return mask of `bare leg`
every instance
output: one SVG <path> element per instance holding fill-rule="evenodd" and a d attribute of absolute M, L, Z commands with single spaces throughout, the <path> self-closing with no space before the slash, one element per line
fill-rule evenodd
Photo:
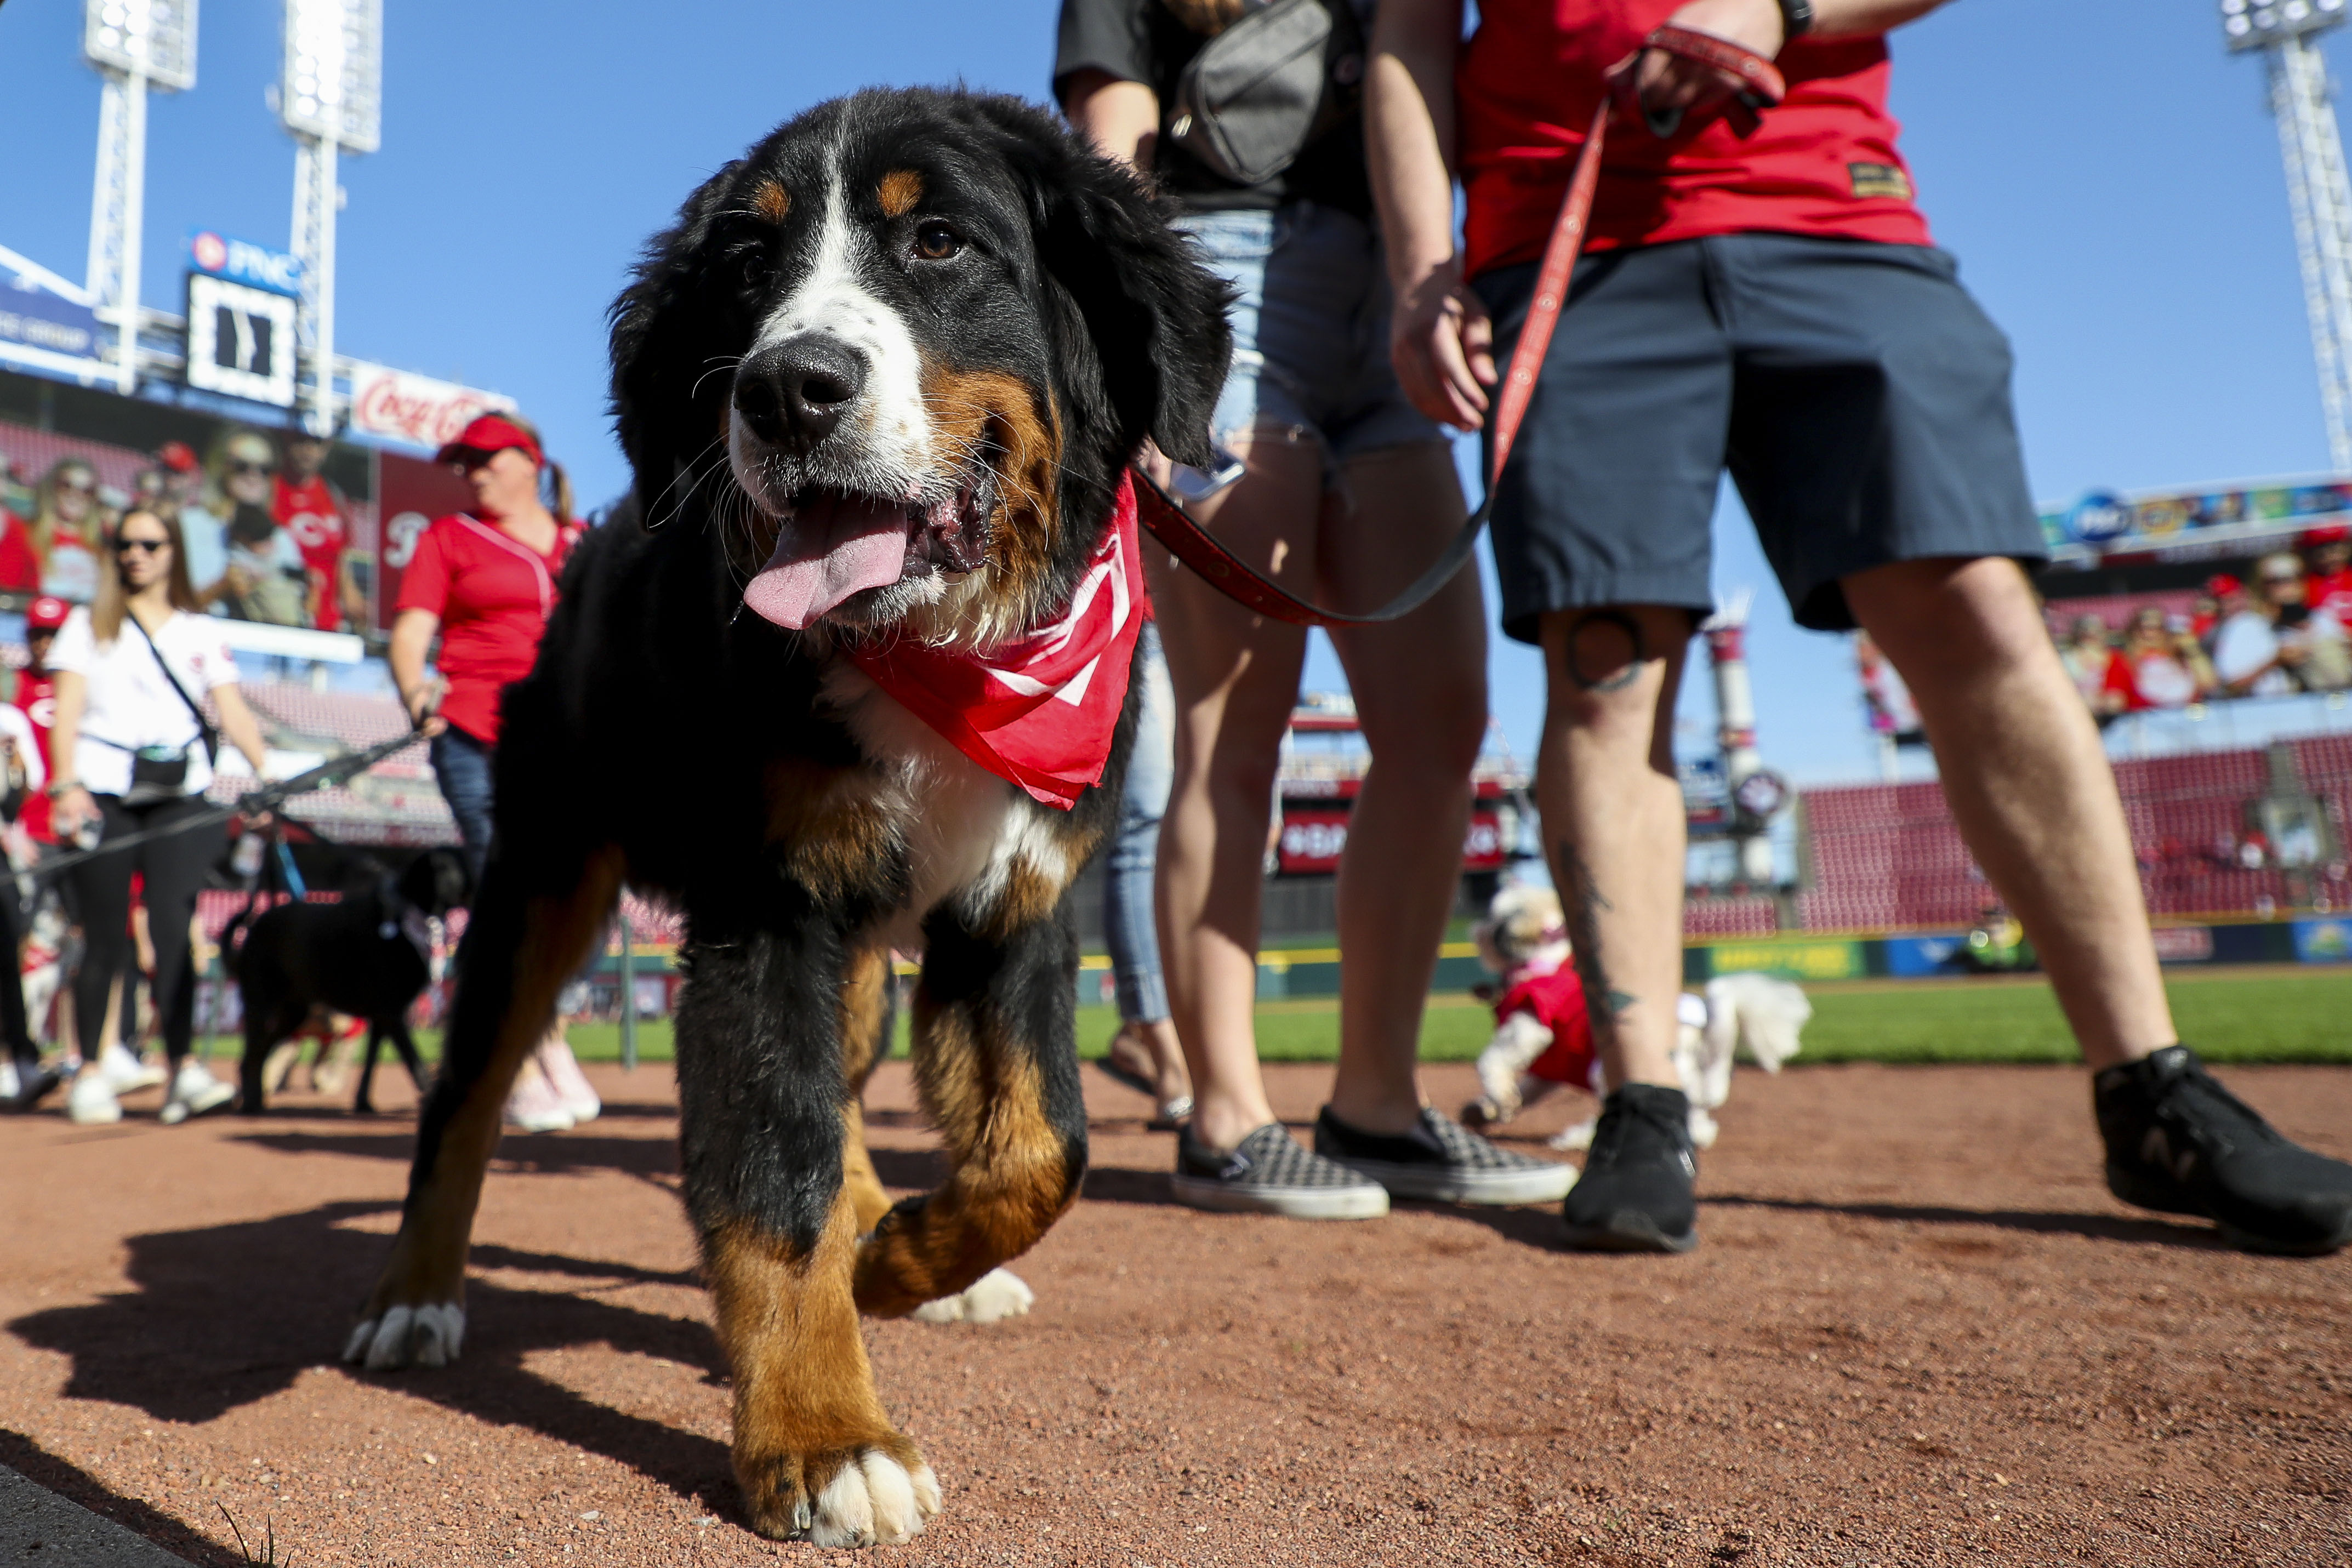
<path fill-rule="evenodd" d="M 1228 1149 L 1275 1117 L 1266 1099 L 1256 1057 L 1254 1025 L 1262 868 L 1279 745 L 1296 699 L 1306 639 L 1301 629 L 1255 617 L 1154 549 L 1152 589 L 1176 704 L 1174 780 L 1162 828 L 1156 877 L 1160 937 L 1171 1016 L 1192 1076 L 1194 1136 L 1214 1149 Z M 1288 583 L 1312 580 L 1312 537 L 1320 495 L 1320 448 L 1268 434 L 1231 444 L 1250 470 L 1241 482 L 1202 508 L 1202 517 L 1236 553 Z"/>
<path fill-rule="evenodd" d="M 1548 670 L 1548 706 L 1535 781 L 1545 841 L 1560 894 L 1605 1074 L 1612 1086 L 1633 1082 L 1679 1087 L 1672 1059 L 1682 973 L 1682 895 L 1685 847 L 1684 807 L 1672 754 L 1673 713 L 1692 624 L 1688 612 L 1656 605 L 1548 612 L 1539 628 Z"/>
<path fill-rule="evenodd" d="M 1934 747 L 1948 799 L 1970 849 L 2031 936 L 2091 1070 L 2145 1057 L 2176 1040 L 2116 788 L 2094 724 L 2059 662 L 2022 572 L 2006 558 L 1921 559 L 1873 569 L 1845 580 L 1850 605 L 1911 687 Z"/>
<path fill-rule="evenodd" d="M 1423 609 L 1388 626 L 1333 628 L 1331 637 L 1347 672 L 1373 763 L 1355 803 L 1338 880 L 1338 933 L 1342 952 L 1340 1056 L 1329 1108 L 1336 1118 L 1364 1132 L 1402 1133 L 1415 1124 L 1423 1103 L 1415 1071 L 1421 1025 L 1444 926 L 1458 886 L 1472 795 L 1471 774 L 1486 725 L 1484 606 L 1475 571 L 1466 570 Z M 1449 447 L 1432 443 L 1379 450 L 1347 462 L 1339 492 L 1327 499 L 1318 572 L 1328 602 L 1353 607 L 1377 603 L 1409 583 L 1462 519 L 1465 511 Z"/>

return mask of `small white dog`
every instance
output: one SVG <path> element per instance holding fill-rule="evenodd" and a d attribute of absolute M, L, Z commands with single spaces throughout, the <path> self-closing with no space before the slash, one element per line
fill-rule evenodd
<path fill-rule="evenodd" d="M 1565 1083 L 1605 1092 L 1580 982 L 1574 975 L 1560 904 L 1551 889 L 1512 884 L 1499 891 L 1475 934 L 1483 961 L 1496 976 L 1496 1031 L 1476 1062 L 1483 1095 L 1465 1108 L 1462 1120 L 1474 1127 L 1496 1127 Z M 1799 1052 L 1801 1030 L 1813 1010 L 1800 987 L 1757 972 L 1712 978 L 1701 993 L 1680 996 L 1675 1064 L 1690 1104 L 1690 1134 L 1696 1147 L 1711 1147 L 1719 1133 L 1713 1113 L 1727 1101 L 1735 1056 L 1742 1051 L 1770 1073 Z M 1598 1116 L 1585 1119 L 1549 1141 L 1555 1150 L 1588 1148 Z"/>

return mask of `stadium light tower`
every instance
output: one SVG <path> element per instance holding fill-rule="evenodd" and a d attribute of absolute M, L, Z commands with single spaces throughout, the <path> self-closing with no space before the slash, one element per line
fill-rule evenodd
<path fill-rule="evenodd" d="M 118 329 L 116 385 L 126 396 L 135 392 L 147 92 L 185 90 L 194 85 L 197 0 L 85 0 L 84 57 L 101 73 L 103 84 L 86 286 L 102 320 L 111 319 Z"/>
<path fill-rule="evenodd" d="M 281 120 L 297 140 L 297 156 L 290 248 L 302 263 L 304 298 L 297 336 L 312 369 L 307 423 L 317 434 L 331 434 L 334 421 L 333 389 L 336 228 L 340 197 L 338 152 L 367 153 L 377 150 L 380 137 L 382 0 L 287 0 L 284 20 L 284 61 L 278 98 Z"/>
<path fill-rule="evenodd" d="M 2263 51 L 2271 101 L 2280 137 L 2333 465 L 2338 472 L 2352 471 L 2352 191 L 2325 67 L 2315 36 L 2346 22 L 2347 0 L 2220 0 L 2226 45 L 2231 52 Z"/>

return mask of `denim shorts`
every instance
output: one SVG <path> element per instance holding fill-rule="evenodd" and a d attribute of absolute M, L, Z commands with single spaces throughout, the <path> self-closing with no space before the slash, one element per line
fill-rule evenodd
<path fill-rule="evenodd" d="M 2046 549 L 2027 483 L 2010 394 L 2009 342 L 1959 284 L 1952 257 L 1932 247 L 1770 233 L 1741 233 L 1601 252 L 1582 257 L 1495 503 L 1493 538 L 1507 635 L 1533 643 L 1545 612 L 1625 603 L 1710 608 L 1710 524 L 1723 472 L 1733 476 L 1799 624 L 1822 631 L 1853 627 L 1841 580 L 1873 566 L 1926 558 L 2003 556 L 2036 562 Z M 1527 317 L 1537 266 L 1531 263 L 1483 273 L 1474 284 L 1496 319 L 1498 359 L 1509 355 Z"/>
<path fill-rule="evenodd" d="M 1331 461 L 1400 444 L 1446 440 L 1445 433 L 1411 406 L 1394 377 L 1389 350 L 1390 293 L 1379 235 L 1369 224 L 1348 214 L 1309 202 L 1292 202 L 1275 210 L 1213 212 L 1181 216 L 1174 226 L 1192 236 L 1199 259 L 1236 290 L 1229 319 L 1234 339 L 1232 366 L 1213 419 L 1213 434 L 1221 444 L 1266 426 L 1316 437 Z"/>

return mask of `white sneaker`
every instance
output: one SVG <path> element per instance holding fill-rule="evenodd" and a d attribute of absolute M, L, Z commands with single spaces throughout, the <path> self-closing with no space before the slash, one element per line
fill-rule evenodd
<path fill-rule="evenodd" d="M 535 1053 L 540 1068 L 575 1124 L 590 1122 L 601 1114 L 601 1101 L 579 1066 L 564 1037 L 559 1036 L 541 1041 Z"/>
<path fill-rule="evenodd" d="M 235 1097 L 235 1089 L 214 1077 L 201 1061 L 192 1056 L 184 1059 L 159 1117 L 165 1125 L 178 1124 L 192 1115 L 199 1115 L 221 1108 Z"/>
<path fill-rule="evenodd" d="M 75 1078 L 68 1092 L 67 1113 L 70 1121 L 77 1125 L 110 1124 L 120 1122 L 122 1113 L 115 1090 L 101 1071 L 82 1073 Z"/>
<path fill-rule="evenodd" d="M 165 1082 L 166 1074 L 164 1068 L 151 1061 L 143 1061 L 118 1041 L 106 1047 L 100 1057 L 99 1070 L 113 1091 L 119 1095 L 161 1085 Z"/>
<path fill-rule="evenodd" d="M 525 1132 L 541 1133 L 566 1130 L 574 1125 L 574 1118 L 537 1062 L 536 1053 L 525 1062 L 503 1108 L 507 1124 Z"/>

